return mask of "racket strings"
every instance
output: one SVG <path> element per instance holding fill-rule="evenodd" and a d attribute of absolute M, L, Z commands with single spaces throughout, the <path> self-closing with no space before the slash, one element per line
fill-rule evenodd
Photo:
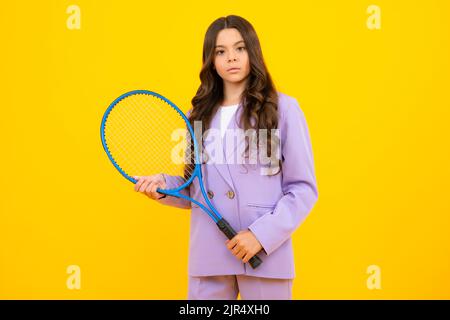
<path fill-rule="evenodd" d="M 134 130 L 134 139 L 128 140 L 129 145 L 122 145 L 122 152 L 132 153 L 135 157 L 133 160 L 137 171 L 143 172 L 144 169 L 147 162 L 152 161 L 150 152 L 141 152 L 146 150 L 141 148 L 146 145 L 145 137 L 148 136 L 143 126 L 133 126 L 134 119 L 130 118 L 131 113 L 123 113 L 123 117 L 118 118 L 119 121 L 122 128 L 121 134 L 124 135 Z M 131 105 L 135 111 L 132 118 L 136 117 L 144 121 L 151 121 L 151 117 L 148 117 L 148 114 L 142 112 L 132 95 L 127 102 Z M 163 149 L 155 138 L 152 145 L 152 152 L 160 155 Z M 155 127 L 155 124 L 150 124 L 150 127 Z"/>
<path fill-rule="evenodd" d="M 120 118 L 121 122 L 122 130 L 121 134 L 135 130 L 134 139 L 129 139 L 128 142 L 129 142 L 124 151 L 122 147 L 122 152 L 126 151 L 130 154 L 130 150 L 135 155 L 134 162 L 136 166 L 136 170 L 143 171 L 150 161 L 152 161 L 151 152 L 143 152 L 142 146 L 149 143 L 142 138 L 147 136 L 143 126 L 131 126 L 134 120 L 126 116 L 131 114 L 129 113 L 124 113 L 124 117 Z M 139 104 L 135 96 L 131 96 L 127 102 L 133 106 L 133 110 L 135 110 L 134 116 L 148 123 L 148 127 L 156 128 L 156 123 L 152 120 L 157 117 L 149 117 L 147 113 L 142 112 L 143 108 L 138 108 Z M 164 148 L 160 142 L 160 140 L 154 139 L 152 141 L 152 152 L 156 154 L 160 154 L 164 152 Z M 162 119 L 165 113 L 159 113 L 159 119 L 167 124 L 168 119 Z M 167 168 L 167 166 L 161 166 L 162 169 Z"/>
<path fill-rule="evenodd" d="M 178 176 L 176 185 L 170 188 L 179 187 L 192 177 L 195 167 L 195 163 L 190 163 L 194 153 L 190 132 L 187 130 L 185 121 L 175 108 L 163 100 L 155 96 L 147 94 L 132 94 L 119 101 L 110 112 L 105 123 L 105 141 L 110 154 L 117 165 L 129 176 L 142 176 L 163 173 L 174 176 Z"/>

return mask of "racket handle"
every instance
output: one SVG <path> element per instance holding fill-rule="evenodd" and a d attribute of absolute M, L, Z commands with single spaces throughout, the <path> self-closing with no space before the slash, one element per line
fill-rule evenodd
<path fill-rule="evenodd" d="M 230 241 L 237 233 L 236 232 L 227 221 L 223 218 L 216 223 L 219 228 L 227 237 Z M 249 261 L 249 263 L 253 269 L 257 268 L 262 262 L 262 260 L 256 255 L 254 255 Z"/>

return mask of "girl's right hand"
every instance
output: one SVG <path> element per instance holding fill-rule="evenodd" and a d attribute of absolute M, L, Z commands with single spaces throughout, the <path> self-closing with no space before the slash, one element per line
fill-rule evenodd
<path fill-rule="evenodd" d="M 133 176 L 133 178 L 137 180 L 134 189 L 136 192 L 140 192 L 144 194 L 153 200 L 157 200 L 165 195 L 156 191 L 157 188 L 166 189 L 166 182 L 162 174 L 157 174 L 150 176 Z"/>

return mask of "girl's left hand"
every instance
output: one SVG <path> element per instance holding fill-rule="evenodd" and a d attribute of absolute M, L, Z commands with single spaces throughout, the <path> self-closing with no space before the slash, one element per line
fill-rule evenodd
<path fill-rule="evenodd" d="M 231 240 L 227 240 L 226 243 L 227 247 L 236 258 L 246 263 L 263 248 L 261 244 L 253 233 L 249 230 L 244 230 L 246 231 L 241 231 L 235 236 Z"/>

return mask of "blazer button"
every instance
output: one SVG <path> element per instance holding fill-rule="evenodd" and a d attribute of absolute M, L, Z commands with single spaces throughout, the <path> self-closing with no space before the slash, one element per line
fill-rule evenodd
<path fill-rule="evenodd" d="M 207 193 L 208 197 L 211 199 L 214 197 L 214 193 L 210 190 L 208 190 Z"/>
<path fill-rule="evenodd" d="M 233 191 L 231 190 L 230 189 L 227 193 L 227 195 L 229 199 L 233 199 L 235 195 Z"/>

